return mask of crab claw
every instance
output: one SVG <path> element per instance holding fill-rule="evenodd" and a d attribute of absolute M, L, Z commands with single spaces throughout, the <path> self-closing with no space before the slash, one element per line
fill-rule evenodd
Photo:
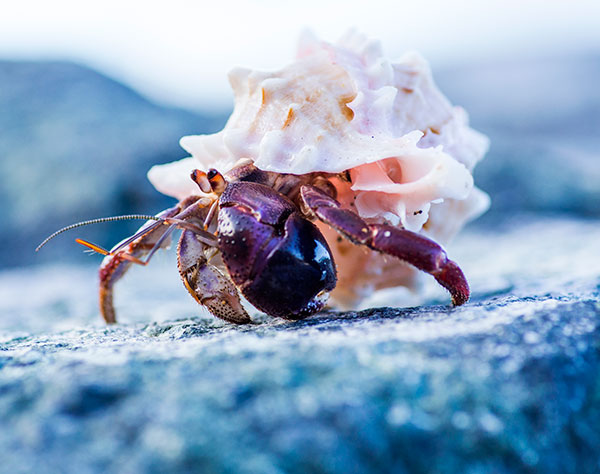
<path fill-rule="evenodd" d="M 293 320 L 302 319 L 322 309 L 337 281 L 335 265 L 327 242 L 315 225 L 301 216 L 292 202 L 271 188 L 258 183 L 238 182 L 229 185 L 220 200 L 219 225 L 219 248 L 223 260 L 233 281 L 247 300 L 258 309 L 270 315 Z"/>
<path fill-rule="evenodd" d="M 457 306 L 465 303 L 469 300 L 470 291 L 468 283 L 462 271 L 456 263 L 448 258 L 441 246 L 424 236 L 404 229 L 400 229 L 386 224 L 369 225 L 372 237 L 368 246 L 373 249 L 398 258 L 433 276 L 439 284 L 450 292 L 452 303 Z"/>
<path fill-rule="evenodd" d="M 246 324 L 252 322 L 241 303 L 238 291 L 230 279 L 214 266 L 209 264 L 205 255 L 206 245 L 199 241 L 192 230 L 184 230 L 180 239 L 178 250 L 178 267 L 184 285 L 193 298 L 200 304 L 206 307 L 214 316 L 229 322 L 240 324 Z"/>

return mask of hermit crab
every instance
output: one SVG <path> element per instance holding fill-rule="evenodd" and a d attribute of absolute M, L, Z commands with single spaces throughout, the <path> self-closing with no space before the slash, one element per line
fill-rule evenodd
<path fill-rule="evenodd" d="M 439 283 L 450 291 L 454 304 L 460 305 L 469 299 L 469 288 L 463 273 L 455 263 L 448 259 L 443 249 L 433 241 L 413 232 L 386 224 L 369 224 L 352 211 L 342 208 L 335 198 L 335 188 L 326 176 L 317 172 L 301 176 L 260 171 L 253 164 L 242 164 L 224 176 L 214 169 L 206 173 L 196 169 L 190 176 L 205 196 L 191 196 L 158 215 L 156 221 L 149 221 L 132 237 L 108 253 L 84 240 L 79 242 L 107 255 L 100 270 L 100 305 L 103 317 L 109 324 L 116 321 L 112 300 L 113 286 L 132 263 L 145 264 L 144 255 L 153 253 L 167 242 L 169 233 L 176 228 L 183 229 L 178 246 L 178 269 L 185 287 L 196 301 L 204 306 L 215 316 L 230 322 L 241 324 L 252 321 L 240 302 L 238 290 L 252 305 L 270 315 L 290 319 L 301 319 L 323 308 L 329 293 L 336 286 L 336 268 L 327 242 L 312 220 L 317 219 L 336 229 L 342 236 L 355 243 L 400 259 L 434 276 Z"/>
<path fill-rule="evenodd" d="M 234 68 L 229 77 L 235 96 L 235 109 L 223 130 L 215 134 L 183 137 L 180 143 L 192 156 L 170 164 L 152 167 L 147 176 L 158 190 L 179 200 L 177 205 L 149 218 L 139 231 L 109 251 L 83 240 L 78 242 L 106 256 L 100 268 L 100 308 L 106 322 L 116 322 L 112 288 L 132 264 L 146 264 L 157 249 L 168 246 L 173 230 L 181 229 L 178 247 L 178 269 L 187 292 L 215 316 L 234 323 L 247 323 L 251 321 L 240 300 L 240 292 L 248 302 L 268 315 L 299 320 L 322 309 L 330 296 L 338 305 L 352 307 L 363 295 L 378 289 L 400 286 L 415 288 L 420 274 L 428 273 L 449 292 L 455 306 L 469 299 L 469 285 L 459 266 L 449 258 L 438 242 L 446 242 L 469 220 L 484 212 L 489 204 L 489 197 L 473 185 L 472 169 L 487 151 L 488 139 L 469 127 L 465 110 L 451 105 L 435 86 L 428 65 L 418 54 L 407 54 L 395 63 L 383 58 L 378 44 L 352 31 L 333 45 L 307 34 L 302 38 L 295 62 L 273 73 Z"/>

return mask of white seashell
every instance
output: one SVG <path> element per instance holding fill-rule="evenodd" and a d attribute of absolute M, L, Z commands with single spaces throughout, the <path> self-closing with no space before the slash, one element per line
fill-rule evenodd
<path fill-rule="evenodd" d="M 302 174 L 318 171 L 336 173 L 349 170 L 352 177 L 352 188 L 339 185 L 340 201 L 349 206 L 351 202 L 362 217 L 402 225 L 409 230 L 422 231 L 443 244 L 469 220 L 484 212 L 490 204 L 487 195 L 473 186 L 472 169 L 488 149 L 488 138 L 469 128 L 467 115 L 462 108 L 452 106 L 435 85 L 427 62 L 418 53 L 407 53 L 394 63 L 382 56 L 380 45 L 351 30 L 335 44 L 320 41 L 309 33 L 301 37 L 296 61 L 281 70 L 271 73 L 238 68 L 230 72 L 229 78 L 235 97 L 234 111 L 223 130 L 215 134 L 182 137 L 181 144 L 194 158 L 151 168 L 147 176 L 159 191 L 180 199 L 196 191 L 188 173 L 195 168 L 215 168 L 225 173 L 241 158 L 250 158 L 260 169 L 284 173 Z M 405 267 L 398 277 L 386 271 L 380 278 L 408 284 Z M 334 240 L 329 241 L 336 255 L 340 250 Z M 372 253 L 370 259 L 381 260 L 382 256 Z M 383 283 L 372 282 L 374 287 L 387 286 Z M 374 261 L 369 263 L 380 269 L 381 264 Z"/>

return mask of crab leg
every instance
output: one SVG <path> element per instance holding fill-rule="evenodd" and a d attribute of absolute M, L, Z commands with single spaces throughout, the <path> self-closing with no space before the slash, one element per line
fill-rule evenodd
<path fill-rule="evenodd" d="M 118 244 L 109 252 L 94 244 L 78 239 L 78 242 L 106 256 L 99 269 L 99 301 L 101 314 L 107 323 L 116 323 L 116 316 L 113 303 L 113 286 L 126 272 L 130 267 L 132 263 L 146 265 L 152 256 L 159 248 L 167 246 L 169 242 L 168 238 L 175 226 L 179 227 L 182 221 L 192 215 L 198 214 L 199 210 L 211 204 L 213 200 L 207 200 L 194 195 L 157 215 L 160 221 L 148 221 L 132 236 Z M 207 237 L 215 238 L 203 230 L 199 229 Z M 147 255 L 146 261 L 140 260 L 145 255 Z"/>
<path fill-rule="evenodd" d="M 198 239 L 197 235 L 191 230 L 184 230 L 180 239 L 178 247 L 178 267 L 184 285 L 193 298 L 200 304 L 206 307 L 214 316 L 229 322 L 240 324 L 250 323 L 251 319 L 241 304 L 238 291 L 230 279 L 216 267 L 208 263 L 208 255 L 212 252 L 211 248 Z"/>
<path fill-rule="evenodd" d="M 449 291 L 454 305 L 461 305 L 468 301 L 470 292 L 467 281 L 463 273 L 456 263 L 448 259 L 444 250 L 435 242 L 419 234 L 385 224 L 369 224 L 352 211 L 342 208 L 338 202 L 317 188 L 305 185 L 301 187 L 301 196 L 305 203 L 314 213 L 321 220 L 335 229 L 354 243 L 365 245 L 372 249 L 398 258 L 435 277 L 438 283 Z"/>
<path fill-rule="evenodd" d="M 130 241 L 124 246 L 119 243 L 115 248 L 120 250 L 107 252 L 99 270 L 99 300 L 101 313 L 106 323 L 116 323 L 116 316 L 113 303 L 113 286 L 126 272 L 133 263 L 148 264 L 149 257 L 145 262 L 139 259 L 148 253 L 150 258 L 156 249 L 168 243 L 168 235 L 172 230 L 172 225 L 166 225 L 161 222 L 157 225 L 153 222 L 149 226 L 147 222 L 135 235 L 139 236 L 135 239 L 126 239 Z M 161 212 L 158 217 L 168 218 L 177 215 L 181 210 L 180 205 Z M 104 254 L 101 248 L 81 240 L 78 242 Z"/>

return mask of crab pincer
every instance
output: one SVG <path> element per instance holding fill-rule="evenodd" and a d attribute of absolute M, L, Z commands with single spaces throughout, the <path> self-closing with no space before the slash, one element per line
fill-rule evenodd
<path fill-rule="evenodd" d="M 223 320 L 238 324 L 246 324 L 252 322 L 241 303 L 238 291 L 228 277 L 216 267 L 209 263 L 207 256 L 209 250 L 206 244 L 200 241 L 192 231 L 184 229 L 178 245 L 178 266 L 180 275 L 185 287 L 193 298 L 200 304 L 206 307 L 210 313 Z"/>

